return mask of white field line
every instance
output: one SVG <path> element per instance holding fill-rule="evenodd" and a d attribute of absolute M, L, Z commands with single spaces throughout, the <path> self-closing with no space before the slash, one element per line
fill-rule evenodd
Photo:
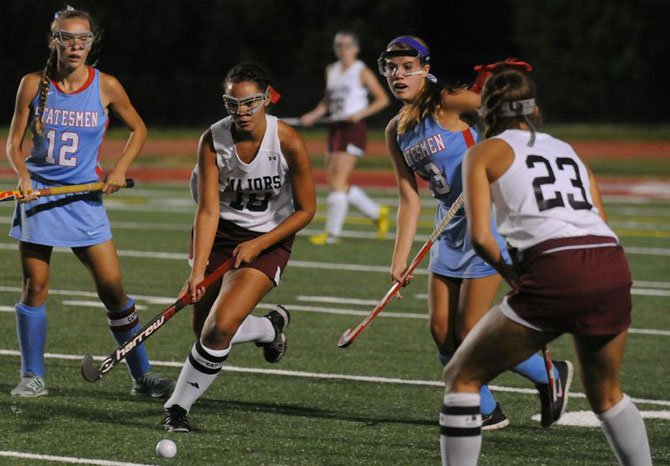
<path fill-rule="evenodd" d="M 119 255 L 129 257 L 140 257 L 162 259 L 187 260 L 187 252 L 177 253 L 150 251 L 122 250 L 118 250 Z M 333 266 L 341 270 L 381 271 L 388 273 L 388 266 L 376 266 L 354 265 L 343 263 L 328 263 L 301 261 L 290 261 L 293 266 L 301 266 L 296 264 L 313 264 L 317 268 L 319 264 L 323 264 L 325 268 L 332 268 Z M 637 255 L 670 256 L 670 248 L 658 248 L 636 247 L 629 246 L 625 248 L 626 253 Z M 0 250 L 18 250 L 18 245 L 14 242 L 0 242 Z M 71 253 L 70 248 L 54 247 L 54 252 L 64 252 Z M 318 229 L 313 232 L 323 232 Z M 367 266 L 370 270 L 364 270 Z M 349 267 L 354 267 L 354 269 L 348 268 Z"/>
<path fill-rule="evenodd" d="M 308 261 L 290 260 L 289 263 L 290 267 L 330 270 L 361 272 L 368 272 L 388 274 L 389 270 L 388 266 L 381 266 Z M 188 256 L 184 253 L 174 253 L 150 251 L 118 250 L 119 256 L 126 257 L 158 259 L 173 260 L 181 260 L 186 262 Z M 664 255 L 670 255 L 670 249 L 646 248 L 627 248 L 626 251 L 633 254 Z M 633 295 L 659 296 L 663 297 L 670 296 L 670 291 L 653 289 L 643 290 L 634 287 L 632 291 Z M 13 243 L 0 243 L 0 250 L 17 250 L 17 244 Z M 660 287 L 670 289 L 670 285 L 666 282 L 635 282 L 634 285 L 641 283 L 661 283 Z M 71 253 L 70 249 L 56 247 L 53 252 L 60 253 Z M 417 268 L 414 273 L 416 275 L 427 275 L 428 271 L 423 268 Z M 650 285 L 639 285 L 645 287 Z"/>
<path fill-rule="evenodd" d="M 105 308 L 104 304 L 99 301 L 75 300 L 63 300 L 62 303 L 65 306 L 69 306 L 84 307 L 100 309 L 104 310 Z M 135 310 L 145 310 L 148 308 L 146 305 L 142 305 L 135 303 Z"/>
<path fill-rule="evenodd" d="M 0 457 L 17 458 L 35 460 L 59 462 L 70 464 L 83 464 L 105 466 L 153 466 L 143 463 L 134 463 L 105 460 L 82 458 L 48 455 L 22 452 L 12 451 L 6 451 L 0 450 Z"/>
<path fill-rule="evenodd" d="M 401 378 L 324 373 L 301 371 L 247 367 L 224 365 L 223 370 L 231 372 L 261 374 L 304 378 L 362 382 L 384 384 L 443 387 L 443 382 L 435 380 L 405 379 Z M 491 390 L 503 392 L 525 394 L 537 396 L 537 389 L 521 388 L 490 385 Z M 52 353 L 45 353 L 45 358 L 63 360 L 81 361 L 83 355 Z M 634 403 L 664 406 L 670 406 L 670 400 L 660 400 L 633 398 Z M 151 360 L 150 363 L 155 366 L 181 368 L 183 363 L 172 361 L 161 361 Z M 0 349 L 0 356 L 9 356 L 20 357 L 20 351 Z M 570 397 L 586 398 L 584 394 L 579 392 L 570 392 Z M 95 361 L 101 361 L 107 356 L 92 356 Z"/>
<path fill-rule="evenodd" d="M 298 304 L 284 303 L 292 311 L 296 311 L 338 315 L 367 316 L 371 310 L 366 310 L 313 306 L 305 306 Z M 173 304 L 176 298 L 141 295 L 132 295 L 136 301 L 143 301 L 149 304 L 161 305 L 165 306 Z M 378 317 L 389 318 L 402 318 L 427 320 L 428 316 L 424 313 L 416 313 L 389 311 L 377 315 Z M 96 293 L 77 290 L 66 290 L 52 289 L 49 294 L 72 297 L 77 296 L 92 298 L 97 298 Z M 629 333 L 662 336 L 670 336 L 670 330 L 629 328 Z M 99 302 L 95 301 L 64 300 L 63 303 L 74 306 L 104 308 Z M 334 304 L 338 303 L 338 298 L 334 297 L 304 296 L 299 296 L 303 301 L 322 302 Z M 18 293 L 22 290 L 17 287 L 0 286 L 0 293 Z M 0 312 L 14 313 L 14 308 L 10 306 L 0 306 Z M 262 303 L 256 308 L 271 310 L 275 305 Z M 361 303 L 348 302 L 347 304 L 368 305 L 367 300 L 357 300 Z M 138 309 L 146 309 L 146 306 L 138 305 Z"/>

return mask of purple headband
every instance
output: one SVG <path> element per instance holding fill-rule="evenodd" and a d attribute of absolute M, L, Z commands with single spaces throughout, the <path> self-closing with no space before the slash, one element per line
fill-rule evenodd
<path fill-rule="evenodd" d="M 387 50 L 391 47 L 396 44 L 403 44 L 410 47 L 418 52 L 418 55 L 422 63 L 426 63 L 430 61 L 430 53 L 429 49 L 420 42 L 413 38 L 409 36 L 399 36 L 392 40 L 387 46 Z"/>

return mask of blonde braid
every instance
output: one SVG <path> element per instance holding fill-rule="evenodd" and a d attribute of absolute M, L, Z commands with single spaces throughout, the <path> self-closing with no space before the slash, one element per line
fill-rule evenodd
<path fill-rule="evenodd" d="M 38 106 L 33 116 L 33 123 L 37 134 L 42 135 L 43 131 L 43 115 L 46 105 L 48 91 L 51 79 L 54 78 L 56 63 L 56 50 L 52 48 L 51 51 L 41 75 L 38 93 Z"/>

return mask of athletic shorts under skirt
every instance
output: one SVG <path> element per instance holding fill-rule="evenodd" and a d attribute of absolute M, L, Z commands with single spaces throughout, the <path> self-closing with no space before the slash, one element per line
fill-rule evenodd
<path fill-rule="evenodd" d="M 255 238 L 264 234 L 244 229 L 231 222 L 220 220 L 207 267 L 205 272 L 208 274 L 232 256 L 233 250 L 241 243 Z M 241 263 L 240 268 L 249 267 L 263 272 L 277 286 L 290 257 L 294 235 L 262 251 L 258 257 L 250 263 Z"/>
<path fill-rule="evenodd" d="M 84 247 L 102 243 L 111 239 L 112 235 L 109 220 L 103 204 L 101 191 L 47 196 L 25 203 L 16 203 L 12 224 L 9 236 L 23 242 L 49 246 L 68 247 Z M 37 190 L 57 186 L 39 181 L 33 179 L 33 188 Z"/>
<path fill-rule="evenodd" d="M 616 238 L 597 236 L 578 237 L 553 239 L 543 242 L 524 251 L 517 265 L 520 273 L 517 290 L 510 292 L 505 298 L 501 306 L 502 312 L 509 318 L 523 325 L 550 333 L 568 333 L 588 335 L 599 335 L 618 334 L 631 325 L 631 292 L 632 281 L 629 266 L 622 247 L 618 245 Z"/>
<path fill-rule="evenodd" d="M 362 156 L 365 154 L 367 139 L 367 123 L 363 120 L 354 123 L 342 122 L 333 123 L 330 127 L 328 142 L 328 150 L 330 153 L 337 152 L 346 152 L 355 156 Z"/>

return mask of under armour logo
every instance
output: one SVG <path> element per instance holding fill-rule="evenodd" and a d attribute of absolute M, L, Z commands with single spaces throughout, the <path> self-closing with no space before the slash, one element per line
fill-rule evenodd
<path fill-rule="evenodd" d="M 277 156 L 275 155 L 270 155 L 269 158 L 270 161 L 275 161 L 277 160 Z"/>
<path fill-rule="evenodd" d="M 197 389 L 199 389 L 199 384 L 197 382 L 193 382 L 187 381 L 187 383 Z"/>

